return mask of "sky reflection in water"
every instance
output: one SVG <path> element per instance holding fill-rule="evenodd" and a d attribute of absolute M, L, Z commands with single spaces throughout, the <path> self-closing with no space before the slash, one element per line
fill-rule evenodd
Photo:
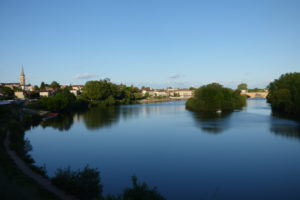
<path fill-rule="evenodd" d="M 215 118 L 209 118 L 185 110 L 184 102 L 170 102 L 158 104 L 138 105 L 123 106 L 119 108 L 95 108 L 84 113 L 63 116 L 44 123 L 26 133 L 33 146 L 32 156 L 36 160 L 38 165 L 46 164 L 49 175 L 52 176 L 56 168 L 70 166 L 74 169 L 82 168 L 87 164 L 100 170 L 105 193 L 117 193 L 130 184 L 130 176 L 134 174 L 152 186 L 157 186 L 159 191 L 170 200 L 185 199 L 193 200 L 206 199 L 300 199 L 300 161 L 299 157 L 300 151 L 299 123 L 290 120 L 282 119 L 272 116 L 268 104 L 263 100 L 248 100 L 248 105 L 244 110 Z"/>

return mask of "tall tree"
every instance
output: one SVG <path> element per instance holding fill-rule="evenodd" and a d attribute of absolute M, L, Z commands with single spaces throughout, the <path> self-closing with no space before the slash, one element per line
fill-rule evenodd
<path fill-rule="evenodd" d="M 40 86 L 40 90 L 45 90 L 46 88 L 46 84 L 43 82 L 41 82 Z"/>
<path fill-rule="evenodd" d="M 270 83 L 268 87 L 269 91 L 269 93 L 267 97 L 268 102 L 271 104 L 272 110 L 276 112 L 284 115 L 290 117 L 294 117 L 300 120 L 300 73 L 286 73 L 288 74 L 281 75 L 281 77 Z"/>
<path fill-rule="evenodd" d="M 52 81 L 52 83 L 50 85 L 51 88 L 55 89 L 59 89 L 60 88 L 60 84 L 57 82 L 56 81 Z"/>
<path fill-rule="evenodd" d="M 248 88 L 247 89 L 247 84 L 246 83 L 242 83 L 238 85 L 237 89 L 242 90 L 247 90 Z"/>

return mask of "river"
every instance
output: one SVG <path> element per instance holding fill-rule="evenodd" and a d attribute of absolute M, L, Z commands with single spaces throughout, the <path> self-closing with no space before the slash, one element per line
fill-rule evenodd
<path fill-rule="evenodd" d="M 45 165 L 49 176 L 53 176 L 56 169 L 70 166 L 72 170 L 81 169 L 87 165 L 98 168 L 101 173 L 101 181 L 104 186 L 104 194 L 119 194 L 125 188 L 131 185 L 130 177 L 135 174 L 140 181 L 144 181 L 151 187 L 156 186 L 159 192 L 169 200 L 178 200 L 241 199 L 245 200 L 262 199 L 300 199 L 300 124 L 293 121 L 272 116 L 270 107 L 264 100 L 250 99 L 244 109 L 227 115 L 211 118 L 198 115 L 186 110 L 183 101 L 168 102 L 153 104 L 144 104 L 123 106 L 115 108 L 95 108 L 83 113 L 63 116 L 46 121 L 26 132 L 26 137 L 34 148 L 30 153 L 38 165 Z"/>

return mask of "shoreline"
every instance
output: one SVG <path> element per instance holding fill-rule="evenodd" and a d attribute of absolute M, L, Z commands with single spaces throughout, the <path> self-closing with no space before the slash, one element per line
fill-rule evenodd
<path fill-rule="evenodd" d="M 175 98 L 171 98 L 155 99 L 148 99 L 138 100 L 138 103 L 143 104 L 158 103 L 164 102 L 177 101 L 187 100 L 190 98 L 183 98 L 179 97 L 181 98 L 173 97 Z"/>

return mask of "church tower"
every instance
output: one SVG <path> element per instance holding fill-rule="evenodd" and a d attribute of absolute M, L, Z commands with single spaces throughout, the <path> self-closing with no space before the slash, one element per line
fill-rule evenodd
<path fill-rule="evenodd" d="M 22 65 L 22 68 L 20 76 L 20 84 L 22 89 L 24 90 L 25 88 L 25 78 L 24 69 Z"/>

